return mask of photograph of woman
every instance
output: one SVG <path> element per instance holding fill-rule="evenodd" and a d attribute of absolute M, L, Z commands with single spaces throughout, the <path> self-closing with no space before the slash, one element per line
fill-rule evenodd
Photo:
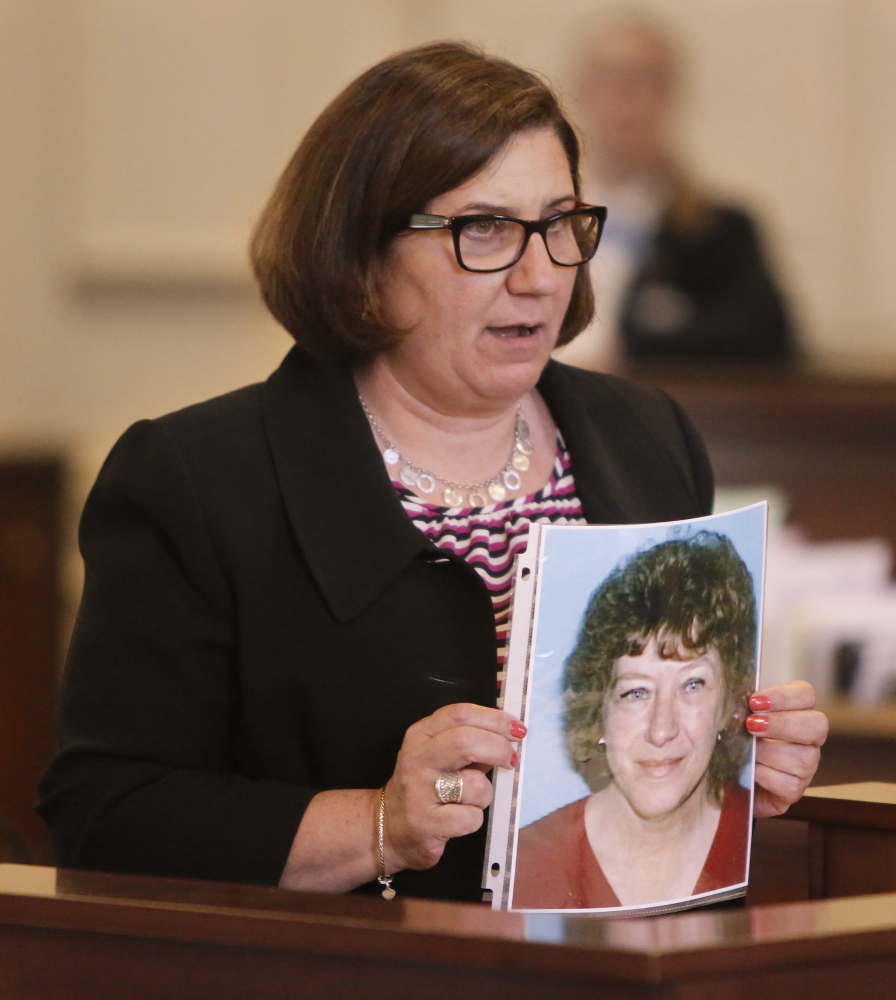
<path fill-rule="evenodd" d="M 584 777 L 592 793 L 522 828 L 519 838 L 513 897 L 513 908 L 580 909 L 669 903 L 743 884 L 747 872 L 751 795 L 738 781 L 750 755 L 751 739 L 743 724 L 756 676 L 757 617 L 752 576 L 729 538 L 703 529 L 691 537 L 664 541 L 624 559 L 591 594 L 574 649 L 565 662 L 565 737 L 572 766 Z"/>
<path fill-rule="evenodd" d="M 606 212 L 580 199 L 578 137 L 550 88 L 535 74 L 462 43 L 440 42 L 398 53 L 369 68 L 330 103 L 302 139 L 258 222 L 250 249 L 263 302 L 296 342 L 269 380 L 130 427 L 111 451 L 87 502 L 79 531 L 87 578 L 61 693 L 60 749 L 43 782 L 39 808 L 52 830 L 60 863 L 66 867 L 275 885 L 291 889 L 480 901 L 490 771 L 516 768 L 525 726 L 498 706 L 514 563 L 531 522 L 619 524 L 689 518 L 710 513 L 713 479 L 701 441 L 679 406 L 661 392 L 551 361 L 551 351 L 583 331 L 594 310 L 587 263 L 597 249 Z M 762 691 L 754 700 L 754 732 L 763 727 L 757 813 L 780 813 L 801 795 L 815 771 L 827 727 L 808 684 Z"/>

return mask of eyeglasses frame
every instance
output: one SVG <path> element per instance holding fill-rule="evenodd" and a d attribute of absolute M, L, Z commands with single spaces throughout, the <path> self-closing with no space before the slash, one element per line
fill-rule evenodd
<path fill-rule="evenodd" d="M 472 273 L 496 273 L 513 267 L 523 257 L 533 232 L 541 235 L 547 254 L 554 265 L 564 267 L 579 267 L 592 259 L 599 244 L 607 216 L 607 207 L 579 204 L 573 209 L 559 213 L 542 220 L 530 221 L 502 215 L 482 214 L 449 217 L 424 213 L 412 214 L 406 228 L 413 231 L 430 230 L 451 230 L 457 263 L 463 269 Z M 505 221 L 517 223 L 523 227 L 525 236 L 517 256 L 508 264 L 495 268 L 481 269 L 470 267 L 463 263 L 459 241 L 462 230 L 468 225 L 484 221 Z M 553 257 L 547 243 L 546 233 L 549 226 L 561 218 L 591 214 L 597 216 L 598 232 L 591 254 L 582 261 L 570 264 L 559 262 Z"/>

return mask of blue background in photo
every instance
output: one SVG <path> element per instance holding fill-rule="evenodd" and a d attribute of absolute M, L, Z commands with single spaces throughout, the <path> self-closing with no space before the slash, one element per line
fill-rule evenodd
<path fill-rule="evenodd" d="M 575 645 L 584 612 L 592 592 L 624 557 L 670 539 L 691 537 L 702 529 L 726 535 L 733 543 L 752 576 L 758 605 L 764 555 L 764 505 L 683 523 L 603 527 L 599 530 L 569 526 L 546 528 L 540 575 L 540 600 L 538 626 L 529 681 L 527 720 L 530 732 L 525 741 L 525 758 L 518 807 L 521 827 L 590 793 L 583 779 L 572 769 L 565 750 L 562 714 L 563 710 L 562 681 L 565 660 Z"/>

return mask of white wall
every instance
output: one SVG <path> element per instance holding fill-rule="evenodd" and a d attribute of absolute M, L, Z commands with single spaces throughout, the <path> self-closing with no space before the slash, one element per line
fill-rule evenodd
<path fill-rule="evenodd" d="M 245 244 L 250 224 L 297 138 L 324 103 L 356 72 L 396 47 L 399 6 L 392 2 L 287 3 L 259 0 L 0 0 L 5 31 L 0 39 L 0 136 L 0 438 L 46 439 L 100 451 L 130 422 L 266 375 L 289 344 L 259 306 L 246 267 Z"/>
<path fill-rule="evenodd" d="M 299 134 L 327 100 L 363 67 L 397 47 L 435 37 L 468 37 L 544 71 L 563 86 L 570 66 L 570 45 L 580 24 L 600 0 L 0 0 L 0 439 L 61 441 L 88 456 L 82 463 L 87 470 L 126 424 L 265 375 L 289 344 L 257 304 L 245 264 L 244 245 L 251 221 Z M 896 367 L 896 284 L 891 277 L 896 225 L 896 5 L 891 0 L 645 0 L 642 6 L 662 12 L 681 33 L 693 62 L 683 141 L 702 174 L 714 185 L 753 204 L 761 212 L 802 318 L 808 344 L 821 358 Z"/>

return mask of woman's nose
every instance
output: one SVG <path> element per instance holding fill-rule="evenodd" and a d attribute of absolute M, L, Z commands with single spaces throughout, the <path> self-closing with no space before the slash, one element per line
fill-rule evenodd
<path fill-rule="evenodd" d="M 533 233 L 520 260 L 508 271 L 507 284 L 508 289 L 512 294 L 548 295 L 555 292 L 562 269 L 551 261 L 543 238 L 538 234 Z"/>
<path fill-rule="evenodd" d="M 647 740 L 655 746 L 660 747 L 674 739 L 678 734 L 678 726 L 677 713 L 673 694 L 658 693 L 653 703 L 648 723 Z"/>

